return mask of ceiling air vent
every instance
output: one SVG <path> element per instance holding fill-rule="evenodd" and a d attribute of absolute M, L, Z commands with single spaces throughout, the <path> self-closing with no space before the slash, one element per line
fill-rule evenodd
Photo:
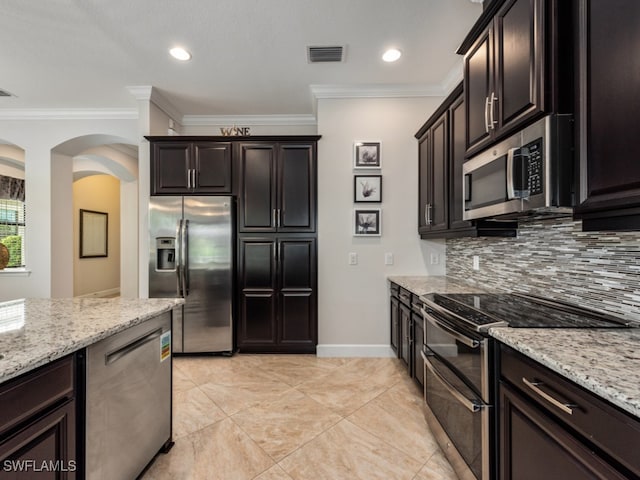
<path fill-rule="evenodd" d="M 344 61 L 344 46 L 308 46 L 307 51 L 308 63 L 340 62 Z"/>

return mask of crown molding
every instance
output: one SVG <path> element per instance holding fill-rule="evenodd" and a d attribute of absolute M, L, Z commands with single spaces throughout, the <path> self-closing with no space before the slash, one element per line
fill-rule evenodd
<path fill-rule="evenodd" d="M 444 96 L 445 93 L 441 85 L 411 84 L 390 84 L 388 85 L 311 85 L 310 90 L 315 99 L 356 98 L 395 98 L 418 97 Z"/>
<path fill-rule="evenodd" d="M 138 109 L 113 109 L 109 108 L 101 109 L 79 109 L 0 109 L 0 120 L 123 120 L 138 119 Z"/>
<path fill-rule="evenodd" d="M 318 124 L 315 115 L 303 115 L 207 115 L 185 115 L 182 119 L 182 126 L 218 126 L 241 125 L 266 126 L 314 126 Z"/>
<path fill-rule="evenodd" d="M 126 87 L 129 92 L 136 100 L 149 101 L 153 103 L 172 119 L 175 122 L 182 124 L 182 119 L 183 115 L 178 108 L 173 105 L 158 89 L 152 86 L 128 86 Z"/>

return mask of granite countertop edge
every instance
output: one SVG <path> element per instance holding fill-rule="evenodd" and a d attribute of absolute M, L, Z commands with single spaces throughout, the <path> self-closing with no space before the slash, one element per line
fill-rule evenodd
<path fill-rule="evenodd" d="M 0 321 L 4 310 L 21 302 L 25 304 L 24 326 L 16 331 L 0 333 L 0 384 L 61 358 L 71 354 L 156 316 L 172 310 L 183 304 L 185 300 L 172 298 L 160 299 L 90 299 L 80 300 L 71 299 L 23 299 L 0 303 Z M 51 330 L 59 320 L 64 321 L 65 314 L 72 316 L 72 332 L 67 336 L 63 335 L 57 336 Z M 78 328 L 79 316 L 87 315 L 87 320 Z M 52 341 L 48 341 L 52 336 L 56 338 Z M 83 302 L 86 307 L 79 307 Z"/>

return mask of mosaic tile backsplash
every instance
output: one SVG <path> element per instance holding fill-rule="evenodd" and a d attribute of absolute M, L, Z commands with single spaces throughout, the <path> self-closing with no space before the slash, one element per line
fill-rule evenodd
<path fill-rule="evenodd" d="M 462 279 L 473 284 L 508 291 L 515 291 L 550 297 L 640 320 L 640 232 L 581 232 L 581 223 L 568 220 L 548 220 L 520 225 L 517 238 L 464 238 L 447 240 L 447 275 Z M 473 270 L 473 255 L 480 256 L 480 270 Z"/>

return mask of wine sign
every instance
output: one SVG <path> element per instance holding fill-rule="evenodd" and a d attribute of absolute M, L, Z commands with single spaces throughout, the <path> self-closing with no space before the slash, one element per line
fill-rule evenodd
<path fill-rule="evenodd" d="M 221 127 L 220 129 L 222 136 L 250 136 L 250 127 L 239 127 L 235 126 L 229 127 Z"/>

